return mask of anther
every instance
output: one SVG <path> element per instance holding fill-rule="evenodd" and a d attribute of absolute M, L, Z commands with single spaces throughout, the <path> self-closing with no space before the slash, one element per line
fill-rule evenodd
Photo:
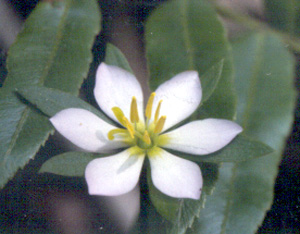
<path fill-rule="evenodd" d="M 134 135 L 135 131 L 133 126 L 125 116 L 123 116 L 123 119 L 124 125 L 127 129 L 132 139 L 134 138 Z"/>
<path fill-rule="evenodd" d="M 160 100 L 157 107 L 155 114 L 154 124 L 155 123 L 156 124 L 158 120 L 160 111 L 160 107 L 161 107 L 162 100 Z"/>
<path fill-rule="evenodd" d="M 145 115 L 147 118 L 148 119 L 152 118 L 151 117 L 153 103 L 155 95 L 156 95 L 154 91 L 150 96 L 148 100 L 147 107 L 146 105 Z"/>
<path fill-rule="evenodd" d="M 126 134 L 127 132 L 127 130 L 118 128 L 117 129 L 113 129 L 108 132 L 108 136 L 107 134 L 109 140 L 113 140 L 115 138 L 114 135 L 119 134 Z"/>
<path fill-rule="evenodd" d="M 154 131 L 155 134 L 157 134 L 161 132 L 164 126 L 166 118 L 166 116 L 164 116 L 160 117 L 160 118 L 155 126 Z"/>
<path fill-rule="evenodd" d="M 138 114 L 137 103 L 136 99 L 133 95 L 131 105 L 130 118 L 130 119 L 132 123 L 136 123 L 139 122 L 139 118 Z"/>
<path fill-rule="evenodd" d="M 113 107 L 112 110 L 118 121 L 124 126 L 125 126 L 125 124 L 123 120 L 124 116 L 124 114 L 122 110 L 118 107 Z"/>

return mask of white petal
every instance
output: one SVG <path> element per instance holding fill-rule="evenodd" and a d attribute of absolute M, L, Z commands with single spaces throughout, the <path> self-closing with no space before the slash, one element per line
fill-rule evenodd
<path fill-rule="evenodd" d="M 209 154 L 219 150 L 231 142 L 242 130 L 240 126 L 232 121 L 220 119 L 205 119 L 191 122 L 176 129 L 166 134 L 169 138 L 167 142 L 163 147 L 172 149 L 184 152 L 198 155 Z"/>
<path fill-rule="evenodd" d="M 116 141 L 110 141 L 107 137 L 107 133 L 112 129 L 117 128 L 104 121 L 94 114 L 88 111 L 83 109 L 73 108 L 69 108 L 59 112 L 50 119 L 51 122 L 58 132 L 74 144 L 79 147 L 87 151 L 94 152 L 105 152 L 122 147 L 127 146 L 124 143 Z"/>
<path fill-rule="evenodd" d="M 153 184 L 162 192 L 169 196 L 179 198 L 184 198 L 199 199 L 201 194 L 202 184 L 203 183 L 200 169 L 196 163 L 180 158 L 171 154 L 164 150 L 158 148 L 154 154 L 154 155 L 149 154 L 149 158 L 151 166 L 151 173 Z"/>
<path fill-rule="evenodd" d="M 85 173 L 85 177 L 88 185 L 89 194 L 94 195 L 115 196 L 119 195 L 124 194 L 132 190 L 137 184 L 144 159 L 145 156 L 141 154 L 137 155 L 138 154 L 132 155 L 131 148 L 124 151 L 115 155 L 103 158 L 96 159 L 92 161 L 87 165 Z"/>
<path fill-rule="evenodd" d="M 197 71 L 187 71 L 179 74 L 159 86 L 156 91 L 156 96 L 154 102 L 154 109 L 160 100 L 163 100 L 161 105 L 160 116 L 166 115 L 166 120 L 165 125 L 163 131 L 173 126 L 186 118 L 192 114 L 197 108 L 200 103 L 202 95 L 200 80 Z"/>
<path fill-rule="evenodd" d="M 94 90 L 94 94 L 97 102 L 101 109 L 111 118 L 117 121 L 111 109 L 114 107 L 120 107 L 128 119 L 130 116 L 130 108 L 133 95 L 136 96 L 139 113 L 139 117 L 143 122 L 143 95 L 141 87 L 134 75 L 125 70 L 115 66 L 106 65 L 105 63 L 101 63 L 97 71 L 96 78 L 96 82 Z"/>

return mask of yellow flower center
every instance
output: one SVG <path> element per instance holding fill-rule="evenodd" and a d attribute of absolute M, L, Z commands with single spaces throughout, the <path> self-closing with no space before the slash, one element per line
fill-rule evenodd
<path fill-rule="evenodd" d="M 130 113 L 130 120 L 125 116 L 122 110 L 118 107 L 113 107 L 112 110 L 117 119 L 125 128 L 119 128 L 109 131 L 108 136 L 108 140 L 116 140 L 116 138 L 130 145 L 135 145 L 144 150 L 148 150 L 158 145 L 158 142 L 160 138 L 159 135 L 163 129 L 166 120 L 166 116 L 160 116 L 160 111 L 162 100 L 160 100 L 156 108 L 154 116 L 154 120 L 150 123 L 152 114 L 153 104 L 155 93 L 153 92 L 150 96 L 145 110 L 145 114 L 146 120 L 145 124 L 140 121 L 138 113 L 136 97 L 132 97 Z"/>

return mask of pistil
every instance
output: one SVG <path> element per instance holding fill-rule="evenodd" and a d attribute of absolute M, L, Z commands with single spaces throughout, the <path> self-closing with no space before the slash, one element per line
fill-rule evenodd
<path fill-rule="evenodd" d="M 143 140 L 146 144 L 150 145 L 151 144 L 151 140 L 148 132 L 147 129 L 144 133 Z"/>

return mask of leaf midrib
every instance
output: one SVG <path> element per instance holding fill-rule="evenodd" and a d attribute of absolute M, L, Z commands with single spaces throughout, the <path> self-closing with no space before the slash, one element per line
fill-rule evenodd
<path fill-rule="evenodd" d="M 65 5 L 63 14 L 62 14 L 60 22 L 58 27 L 56 39 L 54 44 L 53 49 L 49 57 L 48 63 L 46 64 L 51 64 L 51 66 L 46 66 L 44 70 L 43 74 L 40 79 L 40 83 L 43 84 L 45 81 L 49 73 L 49 71 L 52 67 L 54 63 L 58 48 L 60 43 L 59 42 L 63 35 L 63 33 L 62 32 L 66 23 L 66 17 L 71 5 L 71 0 L 68 0 Z M 12 137 L 9 145 L 4 156 L 3 165 L 5 166 L 8 159 L 17 141 L 19 135 L 22 130 L 27 118 L 30 113 L 30 107 L 26 106 L 20 117 L 20 119 L 15 132 Z"/>
<path fill-rule="evenodd" d="M 252 67 L 251 71 L 253 71 L 250 82 L 250 86 L 248 90 L 248 94 L 247 103 L 246 107 L 244 111 L 242 125 L 244 129 L 244 132 L 247 128 L 248 123 L 249 124 L 250 115 L 254 101 L 255 97 L 254 93 L 256 93 L 257 89 L 258 75 L 257 75 L 261 69 L 262 65 L 262 60 L 263 56 L 262 55 L 263 49 L 262 49 L 265 42 L 265 36 L 261 35 L 259 35 L 256 39 L 256 49 L 254 53 L 255 54 L 254 58 L 254 63 Z M 230 187 L 233 188 L 228 190 L 232 192 L 229 192 L 227 201 L 225 207 L 224 217 L 223 221 L 221 225 L 221 234 L 225 234 L 226 232 L 227 222 L 229 217 L 230 209 L 232 205 L 233 195 L 234 187 L 234 183 L 236 179 L 237 175 L 237 170 L 239 163 L 235 163 L 235 164 L 232 170 L 231 180 Z"/>
<path fill-rule="evenodd" d="M 188 67 L 190 70 L 194 70 L 195 69 L 194 58 L 194 51 L 191 42 L 190 38 L 191 36 L 189 28 L 188 19 L 188 5 L 187 0 L 185 0 L 179 2 L 179 10 L 182 17 L 180 17 L 181 21 L 181 24 L 183 28 L 183 32 L 184 44 L 185 44 L 188 61 Z"/>
<path fill-rule="evenodd" d="M 47 63 L 52 65 L 50 66 L 46 66 L 46 67 L 41 78 L 42 84 L 44 84 L 48 76 L 50 70 L 55 62 L 55 58 L 57 54 L 57 53 L 61 40 L 66 23 L 67 15 L 71 6 L 71 1 L 73 0 L 68 0 L 65 5 L 64 8 L 63 14 L 61 15 L 61 19 L 59 24 L 58 26 L 55 43 L 54 44 L 53 49 L 50 55 L 49 63 Z"/>

